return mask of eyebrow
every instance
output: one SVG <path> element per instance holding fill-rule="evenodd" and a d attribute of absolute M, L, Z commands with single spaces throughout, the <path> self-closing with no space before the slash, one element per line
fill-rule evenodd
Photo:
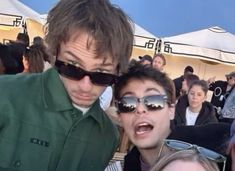
<path fill-rule="evenodd" d="M 161 91 L 156 88 L 147 88 L 145 91 L 145 93 L 150 91 L 154 91 L 160 94 L 163 94 L 160 92 Z M 125 92 L 122 96 L 122 97 L 126 95 L 134 95 L 135 93 L 131 91 L 127 91 L 129 92 Z"/>
<path fill-rule="evenodd" d="M 68 54 L 75 58 L 75 61 L 76 59 L 83 68 L 85 66 L 81 63 L 83 63 L 81 59 L 80 60 L 79 56 L 75 55 L 73 52 L 69 51 L 65 51 L 65 55 L 67 53 Z M 109 62 L 110 63 L 105 63 L 105 59 L 103 62 L 99 64 L 95 64 L 94 67 L 101 67 L 99 66 L 106 67 L 113 66 L 113 63 Z"/>

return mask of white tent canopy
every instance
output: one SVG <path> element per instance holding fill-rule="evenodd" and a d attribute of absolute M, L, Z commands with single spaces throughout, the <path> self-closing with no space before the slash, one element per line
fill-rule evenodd
<path fill-rule="evenodd" d="M 0 25 L 3 26 L 17 27 L 21 27 L 24 25 L 25 19 L 31 19 L 41 23 L 40 14 L 28 7 L 19 1 L 17 0 L 1 0 L 0 3 Z"/>
<path fill-rule="evenodd" d="M 197 31 L 179 35 L 170 37 L 162 38 L 163 44 L 161 51 L 164 53 L 170 54 L 176 56 L 181 56 L 185 57 L 196 58 L 212 61 L 225 64 L 235 64 L 235 35 L 232 34 L 219 27 L 215 26 L 217 27 L 212 27 L 210 28 Z"/>
<path fill-rule="evenodd" d="M 135 27 L 134 30 L 134 46 L 141 48 L 143 48 L 151 50 L 155 50 L 155 46 L 156 42 L 158 39 L 158 38 L 140 26 L 136 24 L 133 26 Z"/>

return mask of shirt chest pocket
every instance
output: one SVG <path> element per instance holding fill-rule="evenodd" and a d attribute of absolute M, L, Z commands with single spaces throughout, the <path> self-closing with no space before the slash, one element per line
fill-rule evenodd
<path fill-rule="evenodd" d="M 13 169 L 25 171 L 33 170 L 36 171 L 44 171 L 48 170 L 48 166 L 50 158 L 50 154 L 45 147 L 35 144 L 27 142 L 19 142 L 8 140 L 10 139 L 5 139 L 1 137 L 0 142 L 0 168 Z"/>

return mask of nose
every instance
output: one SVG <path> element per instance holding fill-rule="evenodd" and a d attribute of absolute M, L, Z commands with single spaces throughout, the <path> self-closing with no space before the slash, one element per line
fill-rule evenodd
<path fill-rule="evenodd" d="M 137 106 L 136 107 L 136 112 L 135 113 L 139 115 L 144 114 L 147 112 L 146 108 L 142 102 L 138 102 Z"/>
<path fill-rule="evenodd" d="M 80 89 L 84 92 L 90 92 L 91 91 L 93 87 L 93 82 L 92 84 L 91 80 L 89 76 L 84 76 L 80 81 L 79 79 L 79 83 Z"/>

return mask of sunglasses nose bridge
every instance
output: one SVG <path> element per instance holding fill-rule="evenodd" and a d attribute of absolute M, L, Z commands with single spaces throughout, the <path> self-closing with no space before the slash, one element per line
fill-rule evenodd
<path fill-rule="evenodd" d="M 138 98 L 136 104 L 136 114 L 140 114 L 139 115 L 147 112 L 147 110 L 144 103 L 144 99 L 142 98 Z"/>

